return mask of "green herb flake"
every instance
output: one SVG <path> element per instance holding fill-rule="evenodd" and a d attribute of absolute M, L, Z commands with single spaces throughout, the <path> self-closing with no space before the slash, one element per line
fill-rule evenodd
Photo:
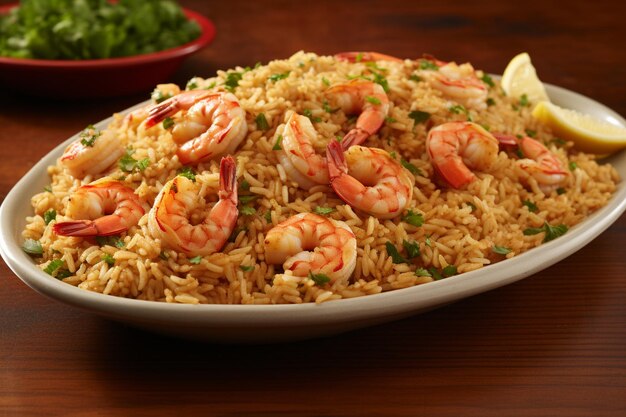
<path fill-rule="evenodd" d="M 557 194 L 560 195 L 567 193 L 566 192 L 566 190 L 562 187 L 560 187 L 556 189 Z"/>
<path fill-rule="evenodd" d="M 484 74 L 481 78 L 482 81 L 487 85 L 492 88 L 495 87 L 495 84 L 491 76 L 487 74 Z"/>
<path fill-rule="evenodd" d="M 390 157 L 395 160 L 397 159 L 397 155 L 395 151 L 391 151 L 393 152 L 390 152 Z"/>
<path fill-rule="evenodd" d="M 267 223 L 270 224 L 272 223 L 271 210 L 270 212 L 269 210 L 265 212 L 264 217 Z"/>
<path fill-rule="evenodd" d="M 425 59 L 421 59 L 419 63 L 419 68 L 422 70 L 434 70 L 436 71 L 440 68 L 437 64 L 432 61 Z"/>
<path fill-rule="evenodd" d="M 428 271 L 431 275 L 430 276 L 434 278 L 436 280 L 440 280 L 444 278 L 444 277 L 437 269 L 433 267 L 432 267 L 428 269 Z"/>
<path fill-rule="evenodd" d="M 170 117 L 166 117 L 163 121 L 162 124 L 163 128 L 167 130 L 174 126 L 175 124 L 174 120 Z"/>
<path fill-rule="evenodd" d="M 283 136 L 279 134 L 275 143 L 272 149 L 272 150 L 277 151 L 282 150 L 281 143 L 282 145 Z"/>
<path fill-rule="evenodd" d="M 286 71 L 288 72 L 282 73 L 274 74 L 268 77 L 268 80 L 275 82 L 282 80 L 288 77 L 290 73 L 290 71 Z"/>
<path fill-rule="evenodd" d="M 432 277 L 431 273 L 429 271 L 422 267 L 421 267 L 417 269 L 416 268 L 415 274 L 416 276 L 421 277 Z"/>
<path fill-rule="evenodd" d="M 178 170 L 178 175 L 186 178 L 194 182 L 196 181 L 196 176 L 195 172 L 192 168 L 188 166 L 184 166 Z"/>
<path fill-rule="evenodd" d="M 321 215 L 325 215 L 325 216 L 335 211 L 335 209 L 330 207 L 317 206 L 314 208 L 314 212 L 317 214 Z"/>
<path fill-rule="evenodd" d="M 529 129 L 525 129 L 525 133 L 528 137 L 533 138 L 535 138 L 537 134 L 537 131 L 535 130 Z"/>
<path fill-rule="evenodd" d="M 394 123 L 398 121 L 395 118 L 388 116 L 385 117 L 385 122 L 390 123 Z"/>
<path fill-rule="evenodd" d="M 507 247 L 495 245 L 492 248 L 492 252 L 497 253 L 495 254 L 505 255 L 511 252 L 511 249 Z"/>
<path fill-rule="evenodd" d="M 553 138 L 550 142 L 558 146 L 562 146 L 566 144 L 568 142 L 560 138 Z"/>
<path fill-rule="evenodd" d="M 415 176 L 423 176 L 423 175 L 420 169 L 411 163 L 402 158 L 400 161 L 401 165 L 405 168 Z"/>
<path fill-rule="evenodd" d="M 163 260 L 167 260 L 169 256 L 168 255 L 166 252 L 162 251 L 159 254 L 159 258 Z"/>
<path fill-rule="evenodd" d="M 160 89 L 156 88 L 155 88 L 153 92 L 151 94 L 151 99 L 156 103 L 158 104 L 172 97 L 172 95 L 168 93 L 169 94 L 163 94 L 163 93 Z"/>
<path fill-rule="evenodd" d="M 241 195 L 243 196 L 239 196 L 239 202 L 246 204 L 258 198 L 258 195 Z"/>
<path fill-rule="evenodd" d="M 471 208 L 472 213 L 473 212 L 477 209 L 476 205 L 471 202 L 465 202 L 466 205 Z"/>
<path fill-rule="evenodd" d="M 538 212 L 538 206 L 533 202 L 529 200 L 524 200 L 522 203 L 523 205 L 527 207 L 530 212 Z"/>
<path fill-rule="evenodd" d="M 496 104 L 495 100 L 492 98 L 487 98 L 486 102 L 487 106 L 492 106 Z"/>
<path fill-rule="evenodd" d="M 235 88 L 239 85 L 239 81 L 241 80 L 243 76 L 243 72 L 238 72 L 234 71 L 226 74 L 226 79 L 224 83 L 225 87 L 228 91 L 233 92 Z"/>
<path fill-rule="evenodd" d="M 26 239 L 23 244 L 22 247 L 23 251 L 30 255 L 42 255 L 43 253 L 43 248 L 40 242 L 36 240 L 32 239 Z"/>
<path fill-rule="evenodd" d="M 244 179 L 240 184 L 240 189 L 246 191 L 248 191 L 249 190 L 251 185 L 250 184 L 247 180 Z"/>
<path fill-rule="evenodd" d="M 100 136 L 102 132 L 99 132 L 93 125 L 89 125 L 80 133 L 79 138 L 81 139 L 80 143 L 88 147 L 93 147 L 96 139 Z"/>
<path fill-rule="evenodd" d="M 569 162 L 568 166 L 570 171 L 574 171 L 578 166 L 576 162 L 570 161 L 572 162 Z"/>
<path fill-rule="evenodd" d="M 101 259 L 110 266 L 113 266 L 115 263 L 115 259 L 110 254 L 106 253 L 102 256 L 102 258 Z"/>
<path fill-rule="evenodd" d="M 260 130 L 265 131 L 269 129 L 270 127 L 268 122 L 264 114 L 265 113 L 260 113 L 256 116 L 255 121 L 257 126 Z"/>
<path fill-rule="evenodd" d="M 200 264 L 203 258 L 201 255 L 196 256 L 188 259 L 191 264 Z"/>
<path fill-rule="evenodd" d="M 324 274 L 315 274 L 310 271 L 308 277 L 318 286 L 322 286 L 331 281 L 330 277 Z"/>
<path fill-rule="evenodd" d="M 392 243 L 388 241 L 385 245 L 387 253 L 392 259 L 393 264 L 408 263 L 408 261 L 401 255 L 400 254 L 397 249 Z"/>
<path fill-rule="evenodd" d="M 61 268 L 59 269 L 58 269 L 56 275 L 55 273 L 55 278 L 60 279 L 58 280 L 63 279 L 73 275 L 67 268 Z"/>
<path fill-rule="evenodd" d="M 519 105 L 522 107 L 526 107 L 530 106 L 530 103 L 528 99 L 527 94 L 522 94 L 519 101 Z"/>
<path fill-rule="evenodd" d="M 418 82 L 422 81 L 422 78 L 416 74 L 412 74 L 409 78 L 409 80 L 416 82 Z"/>
<path fill-rule="evenodd" d="M 48 185 L 43 188 L 44 190 L 44 191 L 52 193 L 53 191 L 51 185 Z"/>
<path fill-rule="evenodd" d="M 324 77 L 322 77 L 322 81 L 324 85 L 329 86 L 330 86 L 330 83 L 328 79 Z"/>
<path fill-rule="evenodd" d="M 370 96 L 365 96 L 365 100 L 370 103 L 376 105 L 380 105 L 381 103 L 380 99 L 376 98 L 378 97 Z"/>
<path fill-rule="evenodd" d="M 373 81 L 377 84 L 381 85 L 381 86 L 385 92 L 386 93 L 388 93 L 390 89 L 388 84 L 388 80 L 381 74 L 374 72 L 373 73 L 373 77 L 374 75 Z M 384 69 L 380 69 L 385 71 L 387 71 Z"/>
<path fill-rule="evenodd" d="M 413 119 L 414 121 L 414 126 L 418 124 L 426 122 L 430 117 L 430 113 L 418 110 L 413 110 L 415 111 L 412 111 L 408 114 L 409 118 Z"/>
<path fill-rule="evenodd" d="M 256 214 L 256 209 L 252 207 L 248 206 L 244 206 L 240 208 L 239 211 L 242 215 L 248 216 Z"/>
<path fill-rule="evenodd" d="M 363 58 L 363 54 L 364 53 L 360 52 L 356 55 L 355 60 L 355 62 L 359 63 L 360 62 L 361 62 Z"/>
<path fill-rule="evenodd" d="M 146 169 L 150 162 L 149 158 L 145 158 L 141 160 L 137 160 L 131 157 L 135 151 L 131 148 L 127 148 L 125 153 L 118 162 L 118 165 L 121 170 L 125 172 L 132 172 L 136 170 L 141 171 Z"/>
<path fill-rule="evenodd" d="M 49 209 L 51 210 L 46 211 L 43 216 L 45 224 L 47 225 L 52 221 L 56 219 L 57 212 L 53 209 Z"/>
<path fill-rule="evenodd" d="M 464 114 L 468 115 L 468 111 L 463 105 L 457 104 L 458 105 L 454 105 L 448 108 L 449 111 L 455 114 Z"/>
<path fill-rule="evenodd" d="M 425 240 L 425 245 L 432 248 L 432 243 L 430 237 L 430 235 L 426 235 Z"/>
<path fill-rule="evenodd" d="M 544 239 L 543 241 L 544 243 L 555 239 L 563 235 L 568 231 L 568 227 L 566 225 L 562 224 L 555 226 L 550 225 L 548 222 L 544 222 L 543 226 L 539 228 L 528 228 L 523 231 L 523 234 L 527 236 L 531 235 L 535 235 L 541 233 L 545 233 Z"/>
<path fill-rule="evenodd" d="M 119 248 L 125 247 L 124 246 L 124 241 L 118 236 L 96 236 L 95 239 L 99 246 L 107 246 L 105 245 L 113 246 Z"/>
<path fill-rule="evenodd" d="M 410 209 L 406 215 L 402 217 L 402 221 L 403 221 L 411 225 L 418 227 L 422 226 L 424 223 L 424 218 L 422 214 L 418 212 L 414 212 Z"/>
<path fill-rule="evenodd" d="M 249 272 L 254 270 L 255 268 L 255 266 L 251 265 L 252 266 L 240 265 L 240 269 L 245 272 Z"/>
<path fill-rule="evenodd" d="M 54 259 L 49 263 L 43 271 L 50 275 L 53 275 L 55 271 L 57 271 L 60 267 L 64 265 L 64 261 L 60 259 Z"/>
<path fill-rule="evenodd" d="M 411 241 L 403 240 L 403 246 L 408 257 L 410 259 L 416 258 L 416 257 L 420 256 L 420 248 L 418 243 L 414 241 Z"/>
<path fill-rule="evenodd" d="M 323 120 L 319 117 L 314 117 L 311 109 L 304 109 L 303 111 L 303 115 L 309 118 L 312 122 L 317 123 L 321 122 Z"/>
<path fill-rule="evenodd" d="M 196 80 L 194 78 L 196 77 L 194 77 L 187 82 L 186 86 L 186 90 L 193 90 L 198 88 L 198 85 Z"/>
<path fill-rule="evenodd" d="M 442 269 L 442 275 L 446 278 L 457 274 L 457 267 L 454 265 L 449 265 Z"/>

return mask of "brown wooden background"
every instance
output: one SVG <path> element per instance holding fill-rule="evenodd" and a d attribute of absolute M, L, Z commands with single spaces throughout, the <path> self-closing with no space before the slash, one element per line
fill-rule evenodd
<path fill-rule="evenodd" d="M 4 264 L 0 262 L 0 416 L 20 415 L 107 416 L 111 415 L 322 416 L 626 416 L 626 215 L 614 225 L 585 248 L 555 266 L 515 284 L 419 316 L 339 336 L 291 344 L 258 346 L 219 346 L 166 338 L 127 327 L 46 299 L 26 287 Z M 187 6 L 212 18 L 219 33 L 211 46 L 187 61 L 173 79 L 183 85 L 192 75 L 209 76 L 219 69 L 283 58 L 300 49 L 325 54 L 346 50 L 374 50 L 403 57 L 415 57 L 427 52 L 446 60 L 470 61 L 478 68 L 500 74 L 511 57 L 522 51 L 529 52 L 543 80 L 587 95 L 626 115 L 626 68 L 624 8 L 618 1 L 523 2 L 485 1 L 294 1 L 254 2 L 234 1 L 181 1 Z M 105 100 L 73 102 L 29 98 L 0 90 L 0 194 L 2 198 L 30 167 L 57 144 L 86 126 L 147 98 L 147 94 Z"/>

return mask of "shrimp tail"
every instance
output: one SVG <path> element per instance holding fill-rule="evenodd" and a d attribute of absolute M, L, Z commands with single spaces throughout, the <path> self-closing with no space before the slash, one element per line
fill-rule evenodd
<path fill-rule="evenodd" d="M 148 116 L 145 121 L 145 127 L 150 128 L 178 111 L 178 101 L 174 97 L 167 100 L 150 108 L 148 112 Z"/>
<path fill-rule="evenodd" d="M 238 200 L 236 181 L 236 164 L 234 158 L 229 155 L 222 158 L 220 164 L 220 184 L 219 195 L 220 199 L 228 199 L 236 205 Z"/>
<path fill-rule="evenodd" d="M 106 236 L 118 234 L 128 229 L 125 226 L 120 224 L 118 220 L 113 216 L 106 216 L 94 221 L 90 220 L 80 220 L 64 222 L 60 222 L 53 225 L 53 229 L 56 234 L 64 236 L 89 237 L 92 236 Z"/>
<path fill-rule="evenodd" d="M 515 137 L 511 135 L 508 135 L 494 132 L 492 134 L 498 141 L 500 145 L 504 147 L 515 146 L 517 145 L 517 141 Z"/>
<path fill-rule="evenodd" d="M 345 136 L 341 142 L 344 151 L 354 145 L 359 145 L 367 139 L 370 135 L 370 133 L 363 129 L 359 128 L 354 128 L 349 132 Z"/>
<path fill-rule="evenodd" d="M 329 143 L 327 147 L 327 154 L 329 176 L 332 184 L 333 180 L 343 175 L 348 173 L 348 169 L 344 153 L 344 149 L 348 148 L 344 146 L 345 138 L 343 142 L 334 141 L 334 140 Z"/>

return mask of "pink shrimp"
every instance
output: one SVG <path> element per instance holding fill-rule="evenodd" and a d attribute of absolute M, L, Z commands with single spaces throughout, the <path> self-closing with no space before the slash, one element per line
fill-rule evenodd
<path fill-rule="evenodd" d="M 195 225 L 191 224 L 188 215 L 198 202 L 198 190 L 192 181 L 185 177 L 178 176 L 168 182 L 159 193 L 149 214 L 148 223 L 149 230 L 154 237 L 159 237 L 172 248 L 185 253 L 190 256 L 205 255 L 221 250 L 234 229 L 238 216 L 235 160 L 230 156 L 222 158 L 220 166 L 220 176 L 219 201 L 210 211 L 202 223 Z"/>
<path fill-rule="evenodd" d="M 525 136 L 518 138 L 513 136 L 500 134 L 493 134 L 499 140 L 500 144 L 504 146 L 517 144 L 523 156 L 523 158 L 516 161 L 517 166 L 521 168 L 527 175 L 534 178 L 542 191 L 548 193 L 556 189 L 564 183 L 570 174 L 563 167 L 561 160 L 542 143 L 532 138 Z"/>
<path fill-rule="evenodd" d="M 356 62 L 366 62 L 383 61 L 387 61 L 402 62 L 402 60 L 398 58 L 388 55 L 376 52 L 343 52 L 333 55 L 336 59 L 341 61 Z"/>
<path fill-rule="evenodd" d="M 145 212 L 146 204 L 132 189 L 115 180 L 106 177 L 78 188 L 70 198 L 66 211 L 66 216 L 77 220 L 55 223 L 52 230 L 59 235 L 88 237 L 93 236 L 105 236 L 112 235 L 127 231 L 131 227 L 136 225 Z"/>
<path fill-rule="evenodd" d="M 380 218 L 385 219 L 396 217 L 404 210 L 411 201 L 414 183 L 411 175 L 384 150 L 359 146 L 352 146 L 344 153 L 342 146 L 339 142 L 333 141 L 328 145 L 327 152 L 328 166 L 331 185 L 339 197 L 351 206 Z"/>
<path fill-rule="evenodd" d="M 349 226 L 342 222 L 311 213 L 301 213 L 291 217 L 273 228 L 268 232 L 264 241 L 266 262 L 273 264 L 283 264 L 284 271 L 292 271 L 294 275 L 304 277 L 310 273 L 325 274 L 331 279 L 331 283 L 337 281 L 344 282 L 349 279 L 356 266 L 357 251 L 356 244 L 356 238 Z"/>
<path fill-rule="evenodd" d="M 380 129 L 388 113 L 390 107 L 389 100 L 382 86 L 367 80 L 358 79 L 354 79 L 344 83 L 335 85 L 330 87 L 326 92 L 345 113 L 360 113 L 356 123 L 356 127 L 349 131 L 343 139 L 347 143 L 356 145 L 360 144 Z"/>
<path fill-rule="evenodd" d="M 437 126 L 429 131 L 426 141 L 426 147 L 432 164 L 445 180 L 454 188 L 460 188 L 471 182 L 476 178 L 470 169 L 475 169 L 483 171 L 488 171 L 496 160 L 499 149 L 497 139 L 478 124 L 467 122 L 451 122 Z"/>
<path fill-rule="evenodd" d="M 78 139 L 69 145 L 65 150 L 60 159 L 61 164 L 67 169 L 74 178 L 83 178 L 87 175 L 95 175 L 103 172 L 117 161 L 124 153 L 124 149 L 118 137 L 113 131 L 108 129 L 101 131 L 92 126 L 90 126 L 80 133 Z"/>
<path fill-rule="evenodd" d="M 180 93 L 152 107 L 148 112 L 145 127 L 149 128 L 162 121 L 167 117 L 171 117 L 180 111 L 184 112 L 182 116 L 174 120 L 174 126 L 172 130 L 172 138 L 179 146 L 177 152 L 180 161 L 184 164 L 196 164 L 209 159 L 214 159 L 222 155 L 234 152 L 245 137 L 247 132 L 246 113 L 241 107 L 237 99 L 233 94 L 221 92 L 217 93 L 204 90 L 193 90 Z"/>

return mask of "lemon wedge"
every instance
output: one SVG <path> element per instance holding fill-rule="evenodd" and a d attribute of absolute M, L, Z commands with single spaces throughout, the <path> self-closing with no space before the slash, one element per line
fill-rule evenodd
<path fill-rule="evenodd" d="M 589 115 L 572 110 L 562 108 L 554 104 L 547 101 L 542 101 L 537 104 L 532 113 L 535 118 L 551 127 L 555 135 L 563 139 L 573 141 L 576 149 L 585 152 L 593 153 L 599 155 L 608 155 L 626 147 L 626 128 L 605 122 Z"/>
<path fill-rule="evenodd" d="M 525 94 L 528 100 L 532 103 L 537 103 L 540 101 L 550 101 L 543 85 L 539 79 L 529 57 L 528 53 L 524 52 L 517 55 L 511 60 L 505 69 L 501 79 L 501 85 L 506 94 L 511 97 L 521 97 Z"/>

